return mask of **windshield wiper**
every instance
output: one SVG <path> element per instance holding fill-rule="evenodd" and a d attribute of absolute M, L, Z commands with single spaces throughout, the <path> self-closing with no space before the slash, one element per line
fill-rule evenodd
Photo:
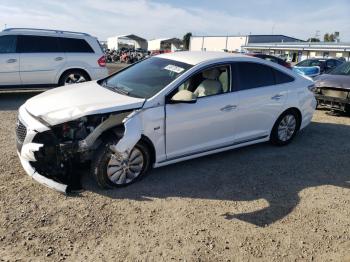
<path fill-rule="evenodd" d="M 108 85 L 106 80 L 102 82 L 102 86 L 107 88 L 111 90 L 124 95 L 128 95 L 129 93 L 129 92 L 117 86 L 110 86 Z"/>

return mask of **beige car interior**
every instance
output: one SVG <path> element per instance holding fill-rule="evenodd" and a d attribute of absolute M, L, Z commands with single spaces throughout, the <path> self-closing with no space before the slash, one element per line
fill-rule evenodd
<path fill-rule="evenodd" d="M 185 82 L 179 87 L 179 91 L 183 90 L 187 90 L 192 92 L 197 97 L 201 97 L 214 95 L 228 92 L 230 91 L 229 84 L 229 66 L 220 66 L 222 67 L 217 67 L 209 69 L 195 75 Z M 183 92 L 182 95 L 186 95 Z"/>

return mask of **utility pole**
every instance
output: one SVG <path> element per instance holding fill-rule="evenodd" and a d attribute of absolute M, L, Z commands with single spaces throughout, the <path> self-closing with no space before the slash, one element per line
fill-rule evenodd
<path fill-rule="evenodd" d="M 272 25 L 271 34 L 274 35 L 274 31 L 276 23 L 275 25 L 275 23 Z"/>

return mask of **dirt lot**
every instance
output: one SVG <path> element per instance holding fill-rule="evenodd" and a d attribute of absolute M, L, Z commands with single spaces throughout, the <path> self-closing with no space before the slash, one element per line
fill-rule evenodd
<path fill-rule="evenodd" d="M 77 196 L 64 196 L 33 181 L 26 175 L 21 167 L 15 151 L 14 125 L 18 106 L 33 94 L 0 94 L 0 257 L 0 261 L 36 261 L 41 260 L 52 261 L 218 261 L 350 261 L 350 116 L 329 116 L 323 111 L 317 111 L 311 125 L 299 134 L 293 143 L 286 147 L 274 147 L 268 144 L 263 144 L 201 158 L 153 170 L 141 181 L 124 189 L 100 191 L 84 169 L 83 185 L 86 190 Z"/>

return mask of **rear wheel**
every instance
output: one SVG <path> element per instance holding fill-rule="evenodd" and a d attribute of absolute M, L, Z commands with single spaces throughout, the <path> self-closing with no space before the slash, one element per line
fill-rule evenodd
<path fill-rule="evenodd" d="M 86 81 L 90 81 L 90 77 L 84 72 L 80 70 L 72 70 L 64 73 L 61 77 L 59 81 L 59 86 L 69 85 L 72 84 L 81 83 Z"/>
<path fill-rule="evenodd" d="M 128 157 L 123 157 L 118 153 L 113 152 L 109 147 L 116 144 L 118 140 L 110 140 L 100 146 L 96 152 L 92 162 L 91 170 L 95 179 L 101 188 L 107 188 L 120 187 L 128 185 L 137 181 L 146 173 L 149 168 L 151 159 L 149 151 L 146 145 L 142 141 L 138 142 L 127 156 Z"/>
<path fill-rule="evenodd" d="M 293 110 L 289 110 L 285 112 L 277 119 L 275 123 L 270 136 L 270 140 L 273 144 L 282 146 L 283 145 L 289 144 L 295 136 L 298 131 L 300 126 L 300 122 L 299 115 Z"/>

